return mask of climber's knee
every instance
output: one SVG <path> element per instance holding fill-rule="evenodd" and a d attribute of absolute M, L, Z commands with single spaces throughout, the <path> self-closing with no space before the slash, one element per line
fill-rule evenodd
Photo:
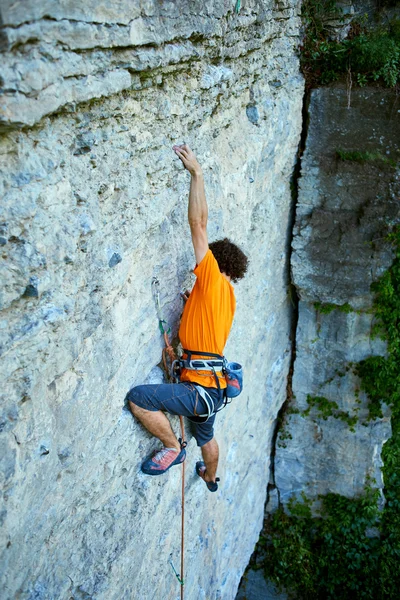
<path fill-rule="evenodd" d="M 159 405 L 154 400 L 154 393 L 153 386 L 147 385 L 141 385 L 133 388 L 129 391 L 126 397 L 126 400 L 133 415 L 138 417 L 142 412 L 156 411 L 160 409 Z"/>
<path fill-rule="evenodd" d="M 137 416 L 143 409 L 135 404 L 130 399 L 128 402 L 131 413 L 135 416 Z"/>

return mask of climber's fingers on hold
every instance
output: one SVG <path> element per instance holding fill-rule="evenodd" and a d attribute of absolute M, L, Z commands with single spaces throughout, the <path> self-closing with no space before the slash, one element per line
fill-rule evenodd
<path fill-rule="evenodd" d="M 190 158 L 189 156 L 184 154 L 181 150 L 180 148 L 174 148 L 174 150 L 176 154 L 179 158 L 183 164 L 186 169 L 190 171 L 190 164 L 191 166 Z"/>
<path fill-rule="evenodd" d="M 183 144 L 181 145 L 177 145 L 173 146 L 173 150 L 179 155 L 184 157 L 185 158 L 189 158 L 192 154 L 194 158 L 193 153 L 187 144 Z"/>
<path fill-rule="evenodd" d="M 187 159 L 192 161 L 196 160 L 196 157 L 194 153 L 191 149 L 187 144 L 183 144 L 185 145 L 181 146 L 181 150 L 184 155 Z"/>
<path fill-rule="evenodd" d="M 186 158 L 185 157 L 180 146 L 173 146 L 173 149 L 174 151 L 180 159 Z"/>
<path fill-rule="evenodd" d="M 186 291 L 180 292 L 180 295 L 185 304 L 186 303 L 190 296 L 190 291 L 188 290 L 184 290 Z"/>

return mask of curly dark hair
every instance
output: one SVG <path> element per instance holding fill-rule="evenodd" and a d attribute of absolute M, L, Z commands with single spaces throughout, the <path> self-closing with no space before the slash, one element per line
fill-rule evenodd
<path fill-rule="evenodd" d="M 248 267 L 248 259 L 241 249 L 233 243 L 227 238 L 215 241 L 209 244 L 209 247 L 217 261 L 220 271 L 223 272 L 230 277 L 233 282 L 235 282 L 244 277 Z"/>

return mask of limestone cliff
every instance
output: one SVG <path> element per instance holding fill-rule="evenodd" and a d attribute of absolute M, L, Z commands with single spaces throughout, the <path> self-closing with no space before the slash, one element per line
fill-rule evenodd
<path fill-rule="evenodd" d="M 385 237 L 400 217 L 398 199 L 400 195 L 399 174 L 396 166 L 399 156 L 400 122 L 394 92 L 378 89 L 354 90 L 349 99 L 347 90 L 339 86 L 313 90 L 309 110 L 310 122 L 305 150 L 302 161 L 291 264 L 293 279 L 299 295 L 299 316 L 296 335 L 296 354 L 293 377 L 293 397 L 289 403 L 284 425 L 279 433 L 275 459 L 275 482 L 282 502 L 286 504 L 290 497 L 304 492 L 308 498 L 316 499 L 318 495 L 333 492 L 352 497 L 360 495 L 367 483 L 382 490 L 381 459 L 382 444 L 391 436 L 389 410 L 381 419 L 369 420 L 368 400 L 360 385 L 356 364 L 368 356 L 385 353 L 385 343 L 372 335 L 373 324 L 371 282 L 376 281 L 391 264 L 393 256 Z"/>
<path fill-rule="evenodd" d="M 237 286 L 237 313 L 226 354 L 245 365 L 245 391 L 217 420 L 216 434 L 221 446 L 221 491 L 211 496 L 193 472 L 198 450 L 189 435 L 187 467 L 186 599 L 232 599 L 262 525 L 273 424 L 286 394 L 291 306 L 287 293 L 289 221 L 291 205 L 290 181 L 300 134 L 303 85 L 296 52 L 299 25 L 298 0 L 248 0 L 239 9 L 233 0 L 165 2 L 154 1 L 24 2 L 3 1 L 1 5 L 1 89 L 0 110 L 2 287 L 1 292 L 1 451 L 2 473 L 1 586 L 4 599 L 43 599 L 164 600 L 178 598 L 179 587 L 168 563 L 170 553 L 178 564 L 180 528 L 179 468 L 154 480 L 139 473 L 141 460 L 157 445 L 122 406 L 127 389 L 151 376 L 160 359 L 161 343 L 150 285 L 154 275 L 162 282 L 162 307 L 175 332 L 182 307 L 178 294 L 194 264 L 186 216 L 188 178 L 170 149 L 173 143 L 186 141 L 193 146 L 204 168 L 210 213 L 209 239 L 227 235 L 242 246 L 251 259 L 248 277 Z"/>

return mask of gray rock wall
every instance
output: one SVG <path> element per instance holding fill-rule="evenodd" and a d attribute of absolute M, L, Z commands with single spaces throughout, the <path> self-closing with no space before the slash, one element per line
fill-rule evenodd
<path fill-rule="evenodd" d="M 292 495 L 299 496 L 303 491 L 310 499 L 332 491 L 352 498 L 361 493 L 367 481 L 382 490 L 381 459 L 382 444 L 391 436 L 389 415 L 387 411 L 382 419 L 368 422 L 368 402 L 354 369 L 355 364 L 368 356 L 385 353 L 385 342 L 371 336 L 373 322 L 371 285 L 391 264 L 393 257 L 384 237 L 400 218 L 399 207 L 400 185 L 399 170 L 394 167 L 400 156 L 400 123 L 395 94 L 377 89 L 353 90 L 349 109 L 346 89 L 339 87 L 313 90 L 309 112 L 310 122 L 305 151 L 302 160 L 291 265 L 293 277 L 300 299 L 293 381 L 293 398 L 278 438 L 275 461 L 275 482 L 284 505 Z M 307 395 L 326 399 L 337 404 L 330 417 L 315 406 L 304 416 L 309 407 Z M 353 159 L 340 160 L 339 152 L 358 153 Z M 347 418 L 357 417 L 353 424 Z M 370 158 L 361 160 L 368 152 Z"/>
<path fill-rule="evenodd" d="M 196 2 L 50 2 L 1 3 L 1 167 L 1 377 L 2 381 L 1 452 L 2 471 L 1 586 L 4 599 L 44 599 L 164 600 L 179 598 L 179 586 L 168 563 L 170 555 L 179 566 L 180 524 L 180 469 L 174 469 L 159 479 L 141 475 L 140 462 L 157 444 L 123 407 L 125 394 L 132 385 L 160 377 L 156 370 L 162 347 L 151 290 L 152 277 L 160 277 L 163 312 L 176 333 L 182 307 L 178 291 L 187 284 L 194 261 L 186 217 L 189 178 L 170 149 L 173 143 L 188 141 L 203 164 L 210 212 L 209 237 L 231 236 L 250 256 L 250 272 L 237 287 L 237 313 L 226 355 L 245 365 L 245 391 L 217 420 L 216 432 L 221 451 L 221 491 L 212 496 L 193 473 L 199 451 L 188 433 L 186 504 L 186 600 L 232 599 L 262 526 L 273 424 L 285 396 L 291 310 L 287 294 L 287 251 L 291 176 L 301 128 L 302 84 L 296 52 L 299 22 L 297 2 L 248 1 L 237 15 L 232 1 Z"/>

